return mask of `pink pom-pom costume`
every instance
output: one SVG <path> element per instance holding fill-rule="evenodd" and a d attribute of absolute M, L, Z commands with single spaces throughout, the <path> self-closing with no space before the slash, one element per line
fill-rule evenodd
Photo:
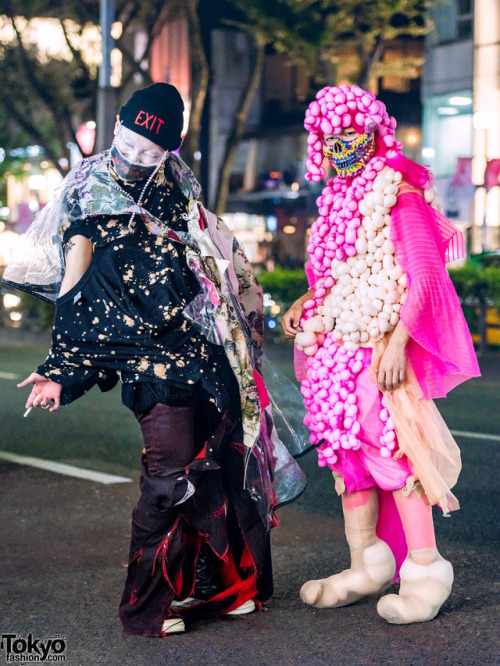
<path fill-rule="evenodd" d="M 337 177 L 329 179 L 317 201 L 319 216 L 311 228 L 306 269 L 309 285 L 314 295 L 302 304 L 301 330 L 296 336 L 295 366 L 307 412 L 305 422 L 311 432 L 310 440 L 317 448 L 319 465 L 331 468 L 338 493 L 342 495 L 347 537 L 351 550 L 351 569 L 329 578 L 306 583 L 300 592 L 304 601 L 317 607 L 341 606 L 383 589 L 398 575 L 402 561 L 400 596 L 388 595 L 379 602 L 379 615 L 394 623 L 425 621 L 434 617 L 451 590 L 452 566 L 441 558 L 435 547 L 431 505 L 436 504 L 446 513 L 459 507 L 451 490 L 460 472 L 460 455 L 457 446 L 432 402 L 462 381 L 480 375 L 471 338 L 445 263 L 463 256 L 463 238 L 438 210 L 430 171 L 404 157 L 395 136 L 396 122 L 372 93 L 355 86 L 323 87 L 306 111 L 305 128 L 309 131 L 306 179 L 317 182 L 326 177 L 325 158 L 337 169 Z M 377 385 L 377 371 L 396 328 L 405 332 L 406 377 L 395 389 L 380 391 Z M 448 591 L 434 604 L 411 597 L 406 579 L 412 579 L 414 565 L 423 568 L 418 575 L 438 578 Z M 384 563 L 385 573 L 377 583 L 376 567 L 370 559 Z M 424 580 L 416 596 L 426 589 L 431 599 L 434 587 L 427 589 Z M 342 140 L 348 129 L 355 135 L 352 141 Z M 359 586 L 359 573 L 365 582 Z"/>

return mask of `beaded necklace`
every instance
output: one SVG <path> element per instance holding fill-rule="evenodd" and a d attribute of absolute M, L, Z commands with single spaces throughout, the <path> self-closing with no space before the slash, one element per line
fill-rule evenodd
<path fill-rule="evenodd" d="M 114 170 L 112 166 L 111 156 L 108 161 L 108 170 L 110 177 L 110 183 L 113 188 L 117 189 L 120 193 L 125 195 L 135 206 L 141 208 L 143 204 L 143 198 L 148 188 L 154 177 L 158 174 L 160 174 L 164 181 L 164 165 L 169 152 L 166 150 L 163 156 L 153 172 L 150 175 L 143 188 L 137 201 L 137 203 L 132 195 L 122 188 L 113 176 Z M 131 228 L 136 212 L 137 211 L 132 211 L 128 224 L 128 228 Z M 168 227 L 166 224 L 162 223 L 164 227 Z"/>

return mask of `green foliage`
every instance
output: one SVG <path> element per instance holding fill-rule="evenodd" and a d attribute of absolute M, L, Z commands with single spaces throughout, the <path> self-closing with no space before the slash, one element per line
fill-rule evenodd
<path fill-rule="evenodd" d="M 27 24 L 25 19 L 15 16 L 8 18 L 2 16 L 1 23 L 4 30 L 11 29 L 14 35 L 13 41 L 2 43 L 0 50 L 0 72 L 4 86 L 0 104 L 1 110 L 20 135 L 15 137 L 19 141 L 18 145 L 35 144 L 43 146 L 46 154 L 57 168 L 59 158 L 69 158 L 68 142 L 75 142 L 75 128 L 81 113 L 86 113 L 79 100 L 74 99 L 72 84 L 82 74 L 76 60 L 69 61 L 56 57 L 46 58 L 35 45 L 27 42 L 23 29 Z"/>
<path fill-rule="evenodd" d="M 277 267 L 271 272 L 264 271 L 258 274 L 257 278 L 264 291 L 265 296 L 264 301 L 264 314 L 266 322 L 265 331 L 270 340 L 285 342 L 286 340 L 280 322 L 283 315 L 297 298 L 307 292 L 308 288 L 307 280 L 303 269 L 294 270 Z M 270 320 L 274 320 L 277 324 L 272 330 L 269 326 Z M 279 306 L 280 310 L 278 313 L 272 310 L 275 306 Z"/>
<path fill-rule="evenodd" d="M 46 156 L 63 174 L 65 169 L 58 164 L 61 158 L 70 159 L 68 143 L 77 143 L 76 132 L 81 123 L 96 118 L 96 109 L 98 89 L 98 69 L 95 57 L 90 57 L 95 48 L 92 36 L 87 35 L 88 41 L 82 40 L 88 28 L 99 25 L 99 0 L 83 0 L 77 3 L 69 3 L 58 0 L 9 0 L 0 16 L 0 27 L 6 36 L 0 44 L 0 75 L 3 83 L 0 99 L 0 122 L 5 116 L 18 134 L 16 147 L 36 144 L 43 147 Z M 116 89 L 119 104 L 122 91 L 128 94 L 130 85 L 137 87 L 134 78 L 137 74 L 145 85 L 152 82 L 148 73 L 141 64 L 147 59 L 158 28 L 165 16 L 178 3 L 153 0 L 147 3 L 127 0 L 116 0 L 116 20 L 122 23 L 122 35 L 115 40 L 115 46 L 122 54 L 123 70 L 121 87 Z M 42 50 L 33 38 L 30 29 L 30 20 L 41 17 L 52 20 L 58 28 L 67 49 L 57 55 Z M 132 47 L 134 29 L 141 25 L 147 38 L 143 53 L 137 55 Z M 5 148 L 11 147 L 6 132 L 0 132 L 0 145 Z M 109 109 L 112 117 L 116 109 Z"/>
<path fill-rule="evenodd" d="M 500 306 L 500 266 L 492 266 L 484 267 L 476 263 L 469 262 L 461 268 L 457 269 L 450 269 L 449 273 L 458 295 L 462 303 L 472 305 L 482 303 L 494 304 L 498 309 Z"/>
<path fill-rule="evenodd" d="M 53 324 L 55 311 L 54 305 L 26 293 L 20 293 L 21 301 L 19 308 L 31 328 L 38 330 L 50 330 Z"/>
<path fill-rule="evenodd" d="M 26 293 L 16 290 L 12 290 L 4 285 L 1 291 L 0 299 L 6 293 L 14 293 L 21 298 L 19 305 L 7 309 L 0 301 L 0 326 L 11 325 L 10 312 L 13 310 L 22 314 L 22 318 L 20 322 L 20 327 L 27 330 L 46 331 L 50 330 L 53 324 L 55 310 L 54 305 Z"/>
<path fill-rule="evenodd" d="M 366 87 L 371 76 L 381 76 L 387 73 L 386 66 L 382 61 L 383 51 L 386 43 L 399 37 L 419 37 L 425 34 L 428 28 L 425 22 L 425 3 L 412 0 L 313 0 L 259 0 L 249 3 L 245 0 L 232 0 L 231 4 L 237 7 L 246 15 L 246 21 L 240 27 L 248 29 L 249 25 L 262 41 L 285 53 L 293 60 L 304 65 L 319 84 L 335 84 L 340 79 L 347 79 L 351 82 Z M 417 76 L 417 63 L 405 58 L 405 75 L 409 78 Z"/>
<path fill-rule="evenodd" d="M 460 300 L 469 301 L 474 299 L 488 301 L 497 302 L 500 297 L 500 266 L 493 266 L 483 267 L 475 263 L 469 262 L 460 268 L 448 270 Z M 258 278 L 264 292 L 270 293 L 275 300 L 291 303 L 308 290 L 307 280 L 303 269 L 291 270 L 278 267 L 272 272 L 264 271 L 259 273 Z"/>
<path fill-rule="evenodd" d="M 500 307 L 500 266 L 491 266 L 485 267 L 469 262 L 459 269 L 449 269 L 449 274 L 461 302 L 467 305 L 473 305 L 483 302 Z M 265 293 L 270 294 L 273 300 L 288 307 L 300 296 L 308 290 L 307 280 L 303 269 L 291 270 L 277 267 L 273 272 L 264 271 L 258 274 L 258 279 Z"/>
<path fill-rule="evenodd" d="M 477 332 L 481 326 L 480 318 L 481 314 L 480 305 L 493 306 L 500 310 L 500 266 L 492 266 L 484 267 L 476 263 L 469 262 L 459 269 L 450 269 L 449 274 L 461 302 L 466 320 L 472 332 Z M 289 270 L 278 267 L 273 272 L 262 272 L 258 275 L 258 279 L 265 293 L 270 295 L 273 302 L 281 307 L 279 315 L 272 314 L 269 303 L 265 308 L 266 318 L 274 318 L 278 323 L 282 316 L 296 299 L 308 290 L 307 281 L 304 270 Z M 273 335 L 281 334 L 281 326 L 274 329 Z"/>
<path fill-rule="evenodd" d="M 276 267 L 275 271 L 269 272 L 265 271 L 258 274 L 258 280 L 265 293 L 269 293 L 274 300 L 284 306 L 288 307 L 298 298 L 308 290 L 307 280 L 303 269 L 296 270 L 292 270 Z"/>
<path fill-rule="evenodd" d="M 500 266 L 496 265 L 484 266 L 479 262 L 469 262 L 460 269 L 453 269 L 449 272 L 462 305 L 463 311 L 471 333 L 479 334 L 480 354 L 487 353 L 489 343 L 488 328 L 488 320 L 491 315 L 491 308 L 496 308 L 500 313 Z"/>

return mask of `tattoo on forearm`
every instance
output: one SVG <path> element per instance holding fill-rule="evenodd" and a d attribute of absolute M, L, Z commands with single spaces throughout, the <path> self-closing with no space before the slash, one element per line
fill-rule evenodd
<path fill-rule="evenodd" d="M 67 256 L 67 255 L 72 248 L 75 247 L 75 242 L 71 239 L 65 244 L 64 249 L 64 255 Z"/>

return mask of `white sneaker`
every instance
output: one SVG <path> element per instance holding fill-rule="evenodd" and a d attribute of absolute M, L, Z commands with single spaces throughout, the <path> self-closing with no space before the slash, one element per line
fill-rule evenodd
<path fill-rule="evenodd" d="M 172 607 L 178 609 L 188 609 L 196 606 L 202 603 L 202 601 L 192 597 L 188 597 L 183 600 L 173 600 L 171 604 Z M 227 615 L 239 615 L 248 614 L 252 612 L 256 609 L 256 603 L 251 599 L 235 609 L 227 613 Z"/>
<path fill-rule="evenodd" d="M 164 635 L 177 633 L 181 633 L 185 632 L 185 624 L 182 618 L 173 617 L 165 620 L 162 626 L 162 634 Z"/>
<path fill-rule="evenodd" d="M 203 601 L 192 597 L 188 597 L 182 600 L 173 600 L 171 604 L 171 608 L 178 608 L 185 609 L 193 607 L 204 602 Z"/>
<path fill-rule="evenodd" d="M 235 609 L 226 614 L 232 616 L 239 615 L 248 614 L 256 610 L 256 605 L 254 601 L 250 599 Z"/>

